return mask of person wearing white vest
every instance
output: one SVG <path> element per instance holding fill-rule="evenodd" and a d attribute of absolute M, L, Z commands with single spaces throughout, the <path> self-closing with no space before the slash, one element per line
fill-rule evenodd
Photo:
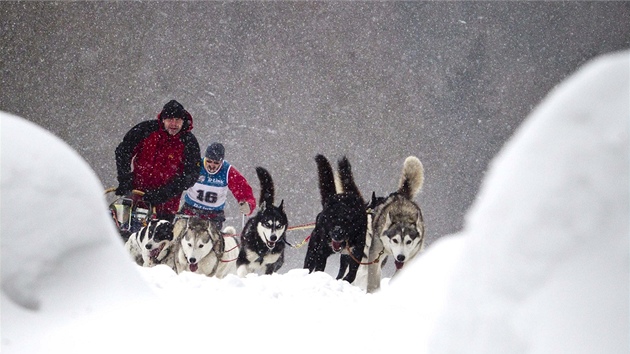
<path fill-rule="evenodd" d="M 250 216 L 256 207 L 256 201 L 251 187 L 246 179 L 237 169 L 224 159 L 225 149 L 221 143 L 215 142 L 208 146 L 201 163 L 202 167 L 199 177 L 196 183 L 186 191 L 183 204 L 180 213 L 185 215 L 196 216 L 212 221 L 221 231 L 225 220 L 224 209 L 229 190 L 237 201 L 242 214 Z"/>

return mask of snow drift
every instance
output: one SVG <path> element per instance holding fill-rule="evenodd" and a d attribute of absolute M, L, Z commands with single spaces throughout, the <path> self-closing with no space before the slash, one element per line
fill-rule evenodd
<path fill-rule="evenodd" d="M 628 138 L 630 119 L 630 59 L 628 51 L 591 62 L 553 90 L 531 115 L 493 161 L 479 194 L 467 215 L 463 236 L 465 246 L 456 268 L 450 276 L 451 281 L 443 312 L 438 320 L 430 353 L 623 353 L 629 349 L 629 244 L 629 149 Z M 459 339 L 451 340 L 454 333 Z"/>

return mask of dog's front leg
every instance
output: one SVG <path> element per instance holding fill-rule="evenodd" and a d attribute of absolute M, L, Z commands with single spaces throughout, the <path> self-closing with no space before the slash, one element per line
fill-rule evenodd
<path fill-rule="evenodd" d="M 351 255 L 346 258 L 347 265 L 349 269 L 347 275 L 342 279 L 348 282 L 353 283 L 356 277 L 357 272 L 360 265 L 360 261 L 364 255 L 363 249 L 365 245 L 358 245 L 353 247 L 350 251 Z"/>
<path fill-rule="evenodd" d="M 342 279 L 346 273 L 346 269 L 347 270 L 351 260 L 350 256 L 345 254 L 341 254 L 340 257 L 340 266 L 338 274 L 336 278 L 338 281 L 338 279 Z"/>
<path fill-rule="evenodd" d="M 309 269 L 309 273 L 316 271 L 324 271 L 327 262 L 327 258 L 333 253 L 332 248 L 325 243 L 322 238 L 318 233 L 317 226 L 312 234 L 311 238 L 309 242 L 307 251 L 304 263 L 304 268 Z"/>
<path fill-rule="evenodd" d="M 236 272 L 239 277 L 242 278 L 246 277 L 249 272 L 248 265 L 249 264 L 242 264 L 237 267 L 237 271 Z"/>
<path fill-rule="evenodd" d="M 369 255 L 368 259 L 369 263 L 368 267 L 367 292 L 372 293 L 376 292 L 380 288 L 381 274 L 381 268 L 382 260 L 376 262 L 376 259 L 384 256 L 382 253 L 384 247 L 380 238 L 375 235 L 372 238 L 372 243 L 370 247 Z"/>
<path fill-rule="evenodd" d="M 355 259 L 350 259 L 348 262 L 349 269 L 348 274 L 342 279 L 344 280 L 350 282 L 348 283 L 353 283 L 356 277 L 357 271 L 358 271 L 359 263 L 354 260 Z"/>

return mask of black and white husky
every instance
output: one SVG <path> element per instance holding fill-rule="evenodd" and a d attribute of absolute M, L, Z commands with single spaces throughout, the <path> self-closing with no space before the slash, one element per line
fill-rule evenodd
<path fill-rule="evenodd" d="M 367 288 L 368 292 L 374 292 L 380 287 L 382 263 L 388 255 L 392 255 L 396 268 L 396 272 L 400 270 L 406 262 L 415 257 L 423 249 L 425 230 L 421 208 L 413 200 L 422 188 L 424 180 L 424 174 L 423 165 L 417 157 L 409 155 L 404 162 L 402 173 L 397 191 L 389 195 L 384 201 L 380 201 L 374 211 L 372 225 L 372 237 L 368 260 L 372 262 L 376 259 L 380 259 L 380 262 L 372 263 L 368 266 L 368 281 Z"/>
<path fill-rule="evenodd" d="M 178 253 L 175 260 L 177 272 L 180 273 L 185 271 L 222 278 L 231 273 L 235 273 L 236 267 L 235 263 L 239 250 L 238 244 L 236 238 L 232 236 L 236 230 L 232 227 L 226 227 L 223 232 L 219 231 L 214 223 L 208 220 L 193 216 L 181 218 L 175 222 L 174 231 L 180 243 Z"/>
<path fill-rule="evenodd" d="M 352 283 L 355 279 L 359 264 L 364 256 L 364 251 L 367 227 L 366 205 L 354 181 L 350 163 L 345 156 L 338 161 L 338 175 L 339 183 L 335 184 L 335 177 L 329 161 L 322 155 L 317 155 L 315 159 L 317 163 L 322 210 L 317 216 L 314 229 L 310 238 L 304 266 L 309 272 L 318 271 L 324 271 L 329 256 L 335 253 L 350 255 L 340 260 L 340 267 L 337 277 Z"/>
<path fill-rule="evenodd" d="M 245 277 L 248 273 L 264 271 L 264 274 L 271 274 L 278 271 L 284 262 L 284 255 L 288 222 L 287 216 L 284 209 L 282 200 L 278 206 L 274 205 L 275 189 L 272 178 L 268 171 L 260 166 L 255 169 L 261 186 L 261 191 L 259 203 L 259 210 L 256 215 L 249 219 L 245 225 L 241 238 L 241 246 L 237 262 L 237 274 L 241 277 Z"/>
<path fill-rule="evenodd" d="M 173 224 L 165 220 L 151 220 L 148 224 L 136 232 L 131 234 L 125 244 L 125 247 L 138 265 L 150 267 L 163 263 L 173 252 Z"/>

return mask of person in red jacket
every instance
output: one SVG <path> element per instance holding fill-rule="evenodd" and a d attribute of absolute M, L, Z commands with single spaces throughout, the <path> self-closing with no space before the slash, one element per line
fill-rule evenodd
<path fill-rule="evenodd" d="M 172 100 L 164 105 L 156 120 L 142 122 L 133 127 L 125 136 L 115 151 L 117 170 L 117 177 L 119 184 L 116 190 L 116 195 L 127 195 L 134 189 L 145 192 L 141 198 L 156 208 L 157 218 L 172 221 L 179 207 L 180 199 L 183 191 L 195 184 L 199 176 L 201 155 L 198 141 L 192 132 L 193 126 L 193 120 L 191 115 L 177 100 Z"/>
<path fill-rule="evenodd" d="M 199 177 L 195 184 L 186 191 L 181 213 L 188 215 L 201 217 L 212 221 L 220 231 L 225 220 L 224 211 L 228 189 L 239 204 L 239 210 L 246 216 L 250 216 L 256 207 L 256 201 L 251 187 L 243 175 L 232 165 L 224 159 L 225 149 L 221 143 L 216 142 L 209 145 L 206 150 Z"/>

